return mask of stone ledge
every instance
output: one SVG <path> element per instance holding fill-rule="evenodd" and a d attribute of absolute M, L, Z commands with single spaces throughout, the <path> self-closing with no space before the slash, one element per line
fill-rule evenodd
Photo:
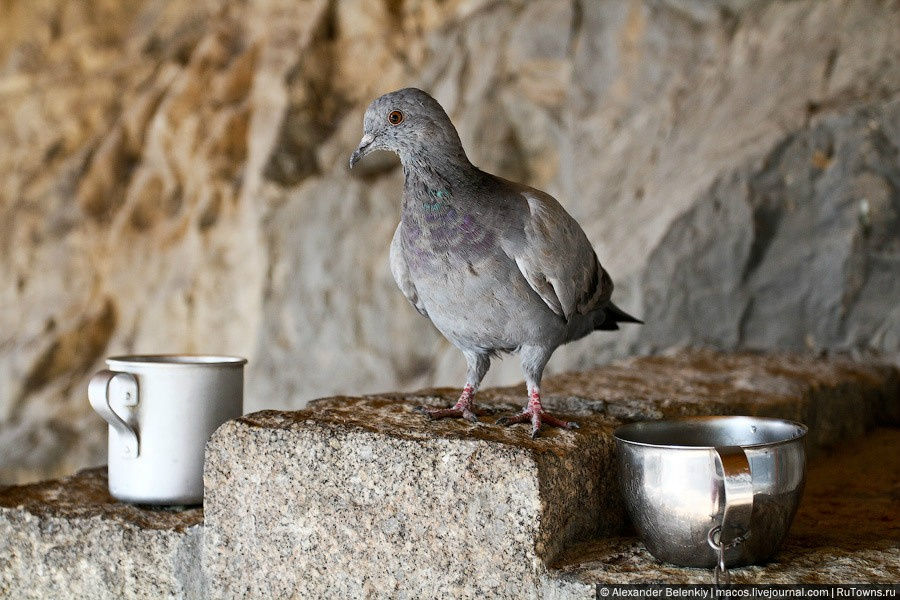
<path fill-rule="evenodd" d="M 460 431 L 450 422 L 429 423 L 413 411 L 414 403 L 349 398 L 330 410 L 287 413 L 266 410 L 231 422 L 219 430 L 210 443 L 206 466 L 206 504 L 207 534 L 204 546 L 207 574 L 221 597 L 353 597 L 373 593 L 379 596 L 441 597 L 519 597 L 538 588 L 541 565 L 572 540 L 616 531 L 622 527 L 622 512 L 613 477 L 597 466 L 611 463 L 608 418 L 589 417 L 578 432 L 558 431 L 534 441 L 520 431 L 482 426 Z"/>
<path fill-rule="evenodd" d="M 722 353 L 709 350 L 690 350 L 655 356 L 639 357 L 582 372 L 566 373 L 545 378 L 542 384 L 546 409 L 574 416 L 595 415 L 607 417 L 608 424 L 702 414 L 739 414 L 785 418 L 802 422 L 810 428 L 809 442 L 812 453 L 845 439 L 857 437 L 878 424 L 900 424 L 900 370 L 894 365 L 876 362 L 860 363 L 842 355 L 818 358 L 784 353 Z M 526 398 L 524 385 L 481 390 L 478 394 L 478 403 L 496 413 L 521 410 Z M 367 397 L 374 402 L 411 402 L 432 406 L 452 404 L 459 393 L 458 389 L 436 388 L 412 393 L 391 393 Z M 347 400 L 346 396 L 314 400 L 308 408 L 320 410 L 338 410 Z M 472 426 L 455 420 L 445 427 L 441 435 L 473 433 Z M 397 425 L 415 427 L 414 422 L 406 421 Z"/>
<path fill-rule="evenodd" d="M 130 598 L 169 598 L 190 600 L 203 597 L 203 583 L 199 557 L 203 525 L 203 511 L 199 508 L 179 510 L 143 508 L 117 502 L 108 494 L 105 468 L 83 471 L 67 479 L 0 489 L 0 597 L 28 599 L 57 598 L 113 599 Z"/>
<path fill-rule="evenodd" d="M 566 546 L 618 531 L 624 520 L 612 457 L 612 429 L 625 420 L 688 414 L 756 414 L 805 420 L 811 425 L 813 450 L 862 433 L 879 420 L 890 420 L 897 413 L 897 371 L 892 367 L 858 365 L 842 358 L 819 360 L 786 356 L 722 355 L 709 352 L 683 352 L 671 356 L 644 358 L 587 372 L 550 377 L 544 384 L 548 409 L 578 416 L 583 429 L 573 432 L 549 429 L 543 437 L 531 441 L 524 428 L 499 428 L 490 416 L 477 425 L 457 420 L 431 422 L 412 411 L 415 405 L 447 405 L 459 391 L 441 388 L 412 394 L 383 394 L 360 398 L 338 397 L 316 401 L 308 410 L 290 413 L 266 410 L 227 424 L 211 441 L 207 464 L 207 507 L 206 568 L 219 597 L 332 596 L 540 597 L 581 592 L 551 576 L 548 567 Z M 519 386 L 481 391 L 478 402 L 496 412 L 521 409 L 525 391 Z"/>
<path fill-rule="evenodd" d="M 595 582 L 650 578 L 708 581 L 707 573 L 657 565 L 632 538 L 606 537 L 627 535 L 612 458 L 612 431 L 621 421 L 687 414 L 754 414 L 793 418 L 811 425 L 810 448 L 814 451 L 837 445 L 836 465 L 853 454 L 865 454 L 873 468 L 884 466 L 878 457 L 838 443 L 859 435 L 877 423 L 900 423 L 900 389 L 896 367 L 862 364 L 838 357 L 823 360 L 786 356 L 681 352 L 669 356 L 640 358 L 598 369 L 548 378 L 544 384 L 548 409 L 577 417 L 583 428 L 575 432 L 552 430 L 532 441 L 523 427 L 501 428 L 489 417 L 477 425 L 454 420 L 430 422 L 411 410 L 418 404 L 438 405 L 454 401 L 457 389 L 320 400 L 299 412 L 264 411 L 224 424 L 210 442 L 205 473 L 207 492 L 205 512 L 152 510 L 120 504 L 108 497 L 103 470 L 88 471 L 61 481 L 0 490 L 0 598 L 134 598 L 411 597 L 592 598 Z M 857 570 L 873 580 L 897 559 L 897 544 L 882 543 L 881 527 L 896 539 L 897 531 L 882 524 L 896 498 L 885 494 L 881 471 L 862 471 L 853 487 L 836 477 L 831 489 L 811 482 L 795 528 L 777 563 L 738 572 L 738 577 L 768 581 L 834 576 Z M 521 410 L 525 389 L 515 386 L 481 391 L 478 400 L 496 413 Z M 828 536 L 843 522 L 854 523 L 840 539 Z M 846 462 L 845 481 L 863 466 Z M 864 544 L 852 545 L 856 532 Z"/>
<path fill-rule="evenodd" d="M 900 429 L 879 429 L 862 439 L 819 457 L 810 464 L 804 497 L 783 548 L 769 564 L 731 570 L 735 583 L 894 583 L 900 580 L 900 516 L 896 509 L 900 487 Z M 710 571 L 701 569 L 683 569 L 661 563 L 651 556 L 637 539 L 629 536 L 588 542 L 569 549 L 550 570 L 548 580 L 574 597 L 594 598 L 595 585 L 606 583 L 710 583 Z"/>

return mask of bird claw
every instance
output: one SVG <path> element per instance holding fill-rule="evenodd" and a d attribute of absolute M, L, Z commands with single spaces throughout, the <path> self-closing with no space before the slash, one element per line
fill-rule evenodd
<path fill-rule="evenodd" d="M 530 435 L 532 439 L 537 438 L 543 425 L 571 430 L 580 428 L 578 424 L 572 421 L 564 421 L 545 411 L 534 412 L 527 409 L 520 414 L 502 417 L 497 420 L 497 425 L 508 426 L 520 423 L 530 422 L 532 425 L 532 430 Z"/>
<path fill-rule="evenodd" d="M 458 408 L 456 407 L 443 409 L 431 408 L 423 406 L 416 406 L 413 410 L 428 417 L 431 421 L 446 418 L 461 418 L 473 424 L 478 422 L 477 414 L 468 408 Z"/>
<path fill-rule="evenodd" d="M 510 415 L 499 418 L 496 423 L 502 426 L 507 426 L 528 421 L 531 421 L 531 414 L 527 412 L 523 412 L 515 415 Z"/>

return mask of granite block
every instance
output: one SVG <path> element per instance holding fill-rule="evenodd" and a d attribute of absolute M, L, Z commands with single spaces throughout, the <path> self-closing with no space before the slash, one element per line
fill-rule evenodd
<path fill-rule="evenodd" d="M 209 443 L 205 475 L 207 532 L 204 541 L 205 566 L 214 598 L 429 597 L 539 597 L 543 565 L 571 542 L 621 529 L 623 515 L 611 470 L 611 420 L 601 416 L 584 418 L 580 431 L 553 431 L 534 441 L 521 431 L 447 421 L 429 422 L 413 411 L 414 403 L 371 398 L 348 398 L 332 409 L 289 413 L 265 410 L 225 424 Z"/>
<path fill-rule="evenodd" d="M 204 598 L 200 557 L 203 516 L 202 508 L 162 508 L 142 507 L 121 503 L 109 496 L 105 468 L 83 471 L 69 478 L 36 484 L 0 489 L 0 597 L 20 599 L 60 599 L 109 600 L 158 598 L 185 600 Z"/>
<path fill-rule="evenodd" d="M 661 565 L 631 535 L 620 499 L 611 432 L 624 421 L 701 414 L 748 414 L 792 418 L 810 425 L 809 448 L 813 458 L 806 495 L 786 545 L 771 564 L 734 571 L 737 581 L 882 581 L 900 578 L 900 531 L 896 515 L 900 446 L 900 429 L 883 429 L 868 435 L 874 425 L 900 424 L 900 388 L 896 366 L 856 362 L 844 357 L 815 358 L 776 354 L 724 354 L 701 350 L 638 358 L 594 370 L 548 377 L 543 384 L 547 408 L 582 424 L 578 431 L 547 429 L 534 441 L 523 426 L 505 428 L 494 424 L 500 413 L 521 410 L 526 395 L 522 386 L 482 390 L 477 400 L 488 412 L 477 425 L 458 420 L 430 421 L 412 410 L 418 405 L 438 406 L 453 403 L 459 390 L 447 389 L 323 399 L 298 412 L 261 411 L 224 424 L 209 441 L 205 471 L 205 509 L 156 509 L 118 503 L 108 495 L 104 469 L 86 471 L 66 479 L 0 490 L 0 597 L 21 598 L 478 598 L 594 598 L 598 582 L 709 582 L 710 572 Z"/>
<path fill-rule="evenodd" d="M 620 423 L 692 415 L 748 415 L 784 418 L 802 422 L 810 428 L 809 449 L 813 454 L 844 439 L 856 438 L 876 425 L 900 425 L 900 372 L 895 365 L 877 361 L 857 361 L 845 355 L 812 356 L 784 353 L 724 353 L 702 348 L 629 359 L 589 370 L 559 374 L 545 378 L 542 387 L 545 409 L 572 415 L 603 415 Z M 524 385 L 486 389 L 479 392 L 477 402 L 494 413 L 521 410 L 526 400 Z M 436 388 L 412 393 L 384 394 L 378 397 L 435 406 L 452 403 L 460 391 L 452 388 Z M 345 401 L 344 396 L 314 400 L 310 408 L 338 407 Z"/>

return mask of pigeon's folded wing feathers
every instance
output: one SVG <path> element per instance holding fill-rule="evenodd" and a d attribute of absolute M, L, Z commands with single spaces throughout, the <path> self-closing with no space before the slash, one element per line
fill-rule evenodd
<path fill-rule="evenodd" d="M 551 310 L 568 321 L 574 313 L 585 314 L 604 306 L 611 296 L 613 286 L 611 279 L 600 264 L 590 243 L 580 226 L 553 197 L 537 190 L 529 189 L 521 193 L 527 202 L 529 213 L 524 225 L 525 243 L 513 250 L 511 255 L 525 279 Z"/>
<path fill-rule="evenodd" d="M 401 246 L 400 229 L 403 226 L 400 223 L 395 231 L 390 247 L 389 262 L 392 275 L 395 281 L 405 297 L 416 309 L 423 316 L 428 317 L 427 312 L 419 297 L 414 284 L 410 276 L 408 266 L 406 260 L 403 255 Z"/>

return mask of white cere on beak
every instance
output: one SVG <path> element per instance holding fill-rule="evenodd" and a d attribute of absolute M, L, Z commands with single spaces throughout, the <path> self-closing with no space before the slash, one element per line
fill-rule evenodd
<path fill-rule="evenodd" d="M 373 134 L 365 134 L 362 138 L 356 150 L 351 154 L 349 166 L 352 169 L 356 162 L 366 154 L 367 149 L 374 139 Z"/>

